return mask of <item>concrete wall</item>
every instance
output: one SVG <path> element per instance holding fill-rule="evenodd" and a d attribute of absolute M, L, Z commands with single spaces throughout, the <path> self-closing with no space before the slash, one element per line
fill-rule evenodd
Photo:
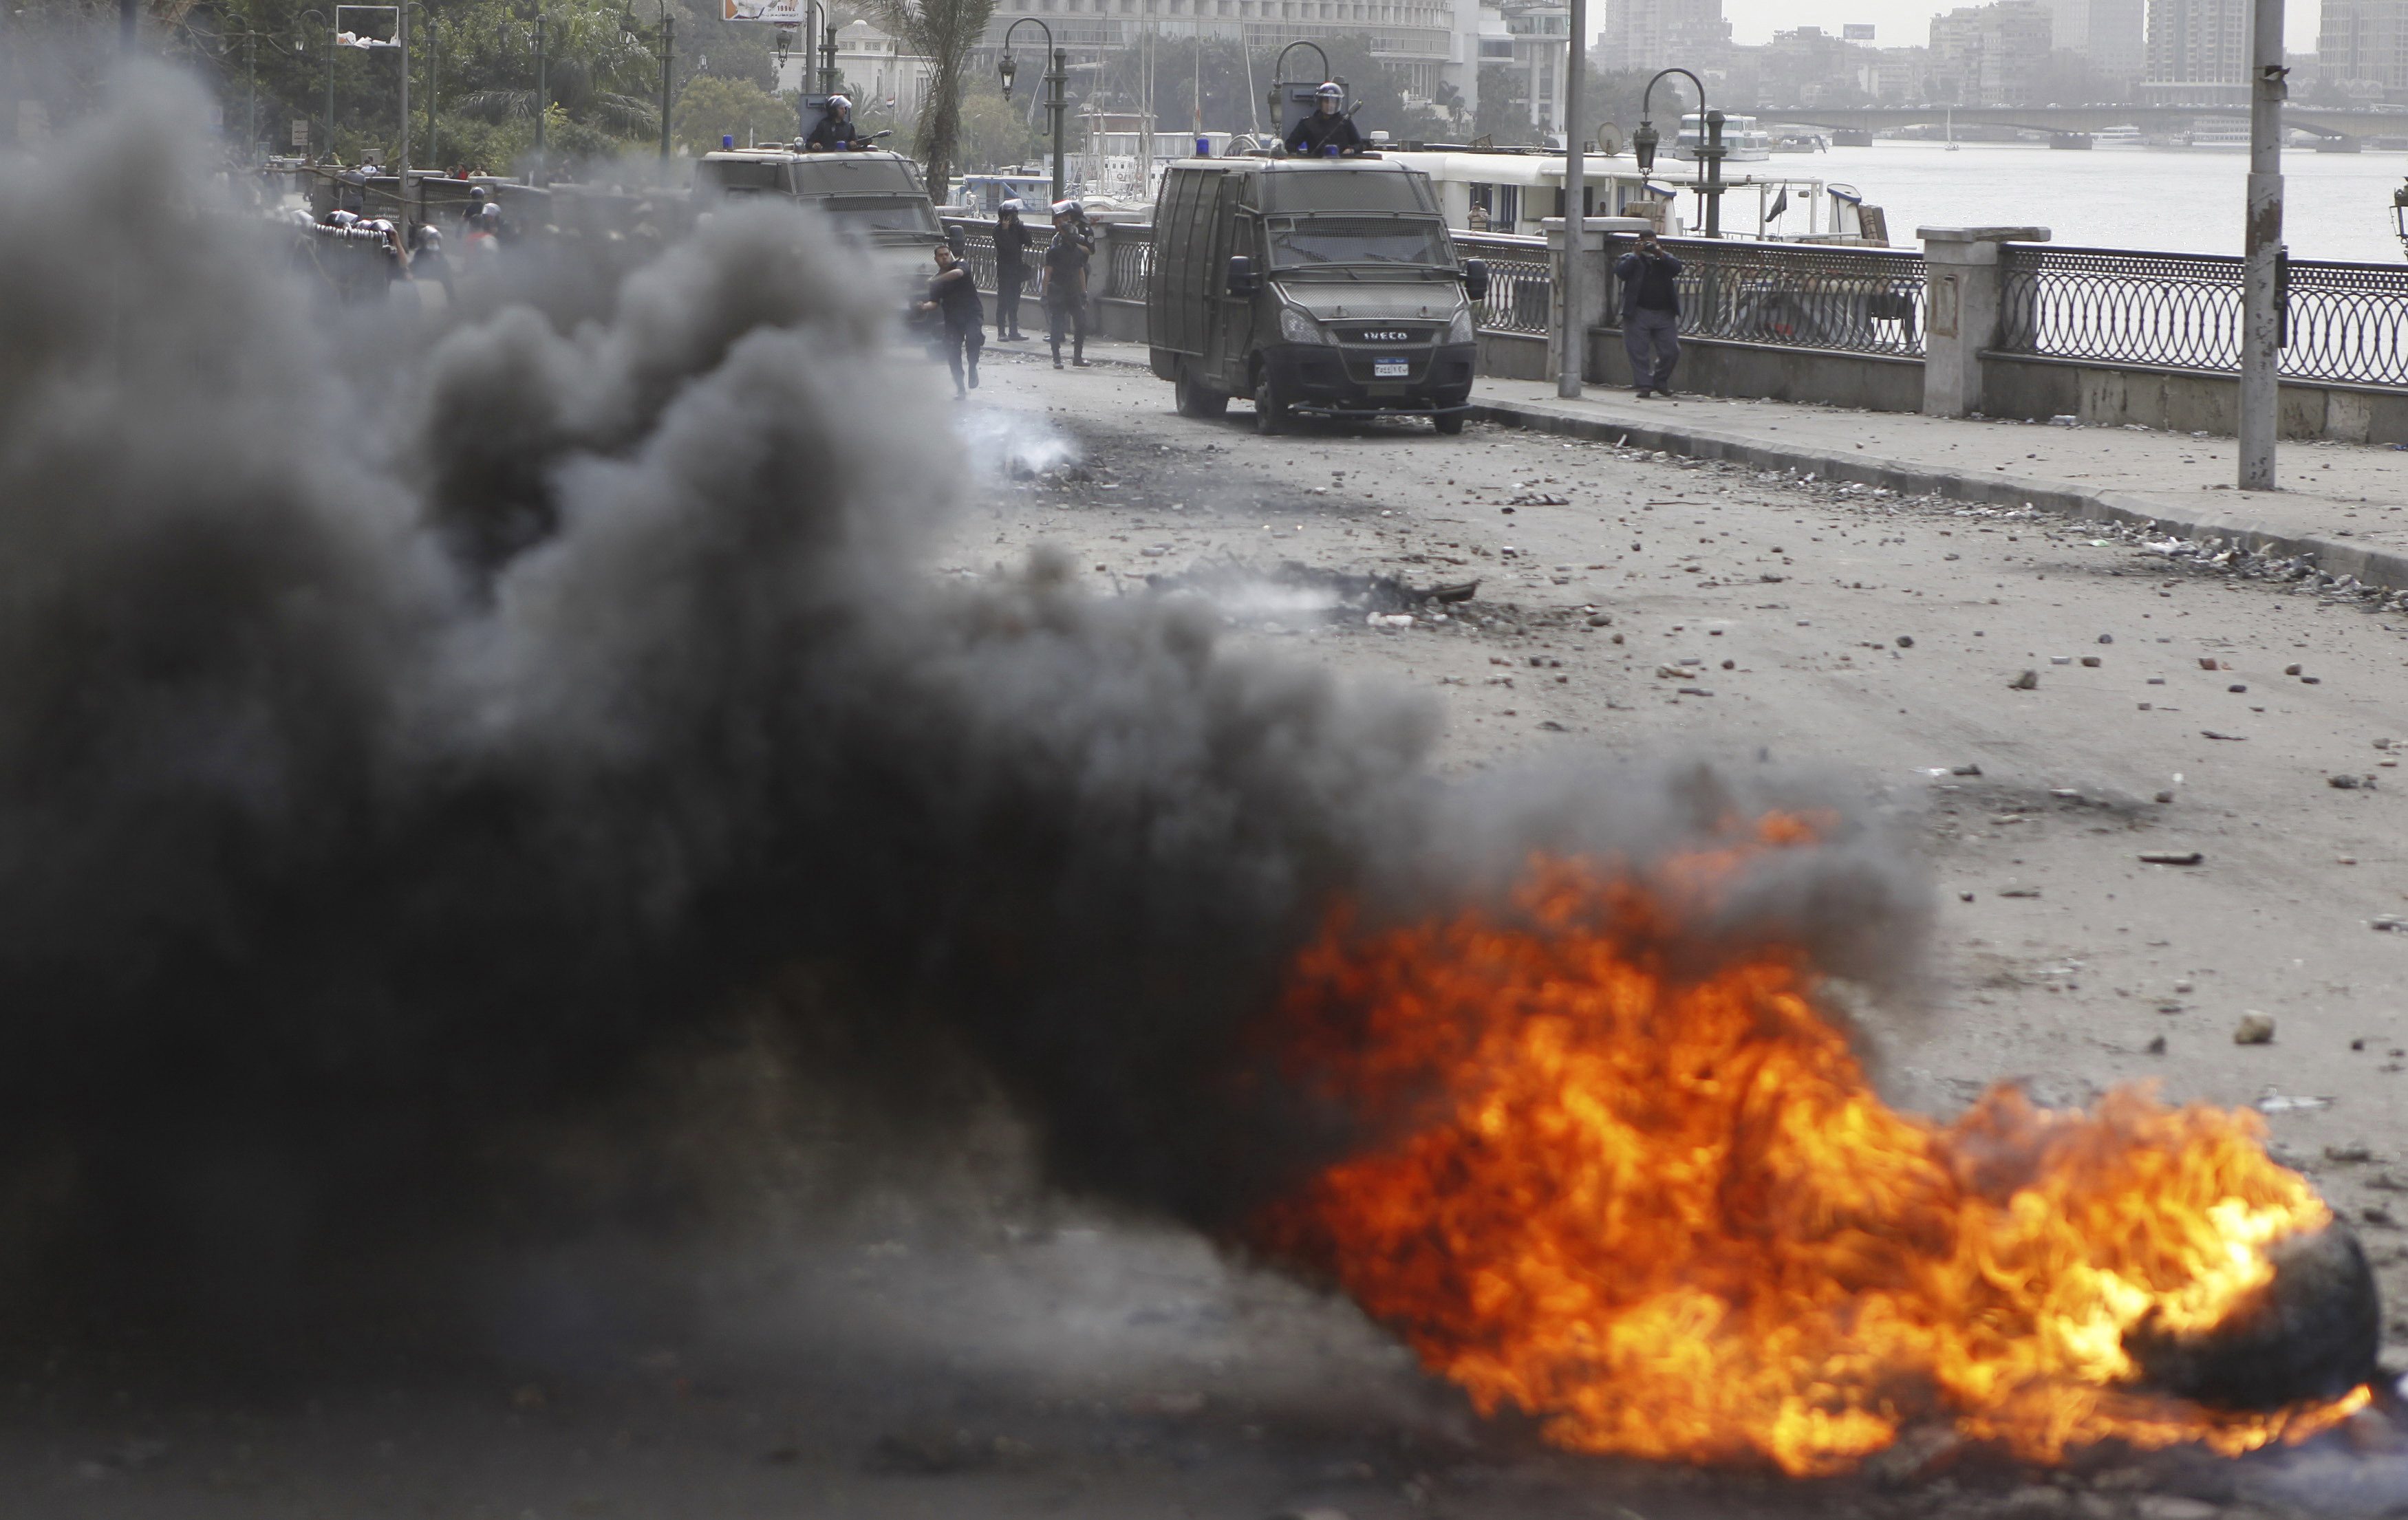
<path fill-rule="evenodd" d="M 1881 411 L 1915 412 L 1922 406 L 1923 362 L 1914 358 L 1817 350 L 1734 341 L 1683 336 L 1680 361 L 1673 377 L 1675 388 L 1703 394 L 1815 403 Z M 1591 331 L 1586 377 L 1602 384 L 1628 386 L 1631 373 L 1619 327 Z"/>
<path fill-rule="evenodd" d="M 1089 300 L 1090 335 L 1105 339 L 1142 344 L 1147 341 L 1147 307 L 1142 301 L 1091 296 Z"/>
<path fill-rule="evenodd" d="M 1528 334 L 1483 331 L 1477 335 L 1477 373 L 1489 377 L 1543 381 L 1553 377 L 1548 363 L 1549 343 L 1546 338 Z"/>
<path fill-rule="evenodd" d="M 2232 436 L 2237 431 L 2238 382 L 2237 376 L 2137 366 L 2107 367 L 2094 363 L 1989 353 L 1983 355 L 1983 410 L 1990 416 L 2039 419 L 2070 414 L 2091 425 L 2137 425 L 2152 429 Z M 2280 430 L 2283 436 L 2365 444 L 2408 444 L 2408 392 L 2372 388 L 2285 381 L 2280 390 Z"/>

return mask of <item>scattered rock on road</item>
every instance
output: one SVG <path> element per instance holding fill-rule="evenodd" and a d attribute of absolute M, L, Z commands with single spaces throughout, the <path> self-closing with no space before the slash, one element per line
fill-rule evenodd
<path fill-rule="evenodd" d="M 2024 690 L 2036 689 L 2039 684 L 2039 674 L 2036 670 L 2027 669 L 2008 683 L 2010 689 Z"/>
<path fill-rule="evenodd" d="M 2142 853 L 2138 859 L 2143 863 L 2174 866 L 2196 866 L 2203 861 L 2203 854 L 2199 851 L 2155 851 Z"/>
<path fill-rule="evenodd" d="M 2252 1012 L 2243 1016 L 2235 1028 L 2233 1038 L 2234 1044 L 2246 1045 L 2266 1044 L 2272 1043 L 2276 1028 L 2274 1019 L 2261 1013 Z"/>

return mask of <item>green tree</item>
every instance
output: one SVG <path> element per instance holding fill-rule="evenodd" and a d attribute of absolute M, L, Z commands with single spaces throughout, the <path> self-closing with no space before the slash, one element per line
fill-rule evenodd
<path fill-rule="evenodd" d="M 991 78 L 975 82 L 961 100 L 957 158 L 964 173 L 984 172 L 1048 160 L 1052 146 L 1042 127 L 1045 119 L 1040 108 L 1035 125 L 1025 112 L 1028 102 L 1026 95 L 1006 102 L 997 84 Z"/>
<path fill-rule="evenodd" d="M 901 40 L 910 51 L 929 60 L 933 67 L 926 98 L 918 124 L 915 149 L 924 170 L 930 195 L 942 200 L 953 166 L 968 51 L 983 35 L 996 0 L 876 0 L 879 24 Z"/>
<path fill-rule="evenodd" d="M 1527 69 L 1501 64 L 1482 65 L 1479 75 L 1479 105 L 1472 130 L 1474 137 L 1486 136 L 1497 146 L 1536 146 L 1540 134 L 1530 120 Z"/>
<path fill-rule="evenodd" d="M 772 94 L 751 80 L 706 75 L 689 82 L 672 110 L 672 136 L 676 143 L 691 151 L 705 152 L 719 149 L 724 135 L 741 146 L 758 142 L 783 142 L 798 135 L 799 114 L 793 98 Z"/>

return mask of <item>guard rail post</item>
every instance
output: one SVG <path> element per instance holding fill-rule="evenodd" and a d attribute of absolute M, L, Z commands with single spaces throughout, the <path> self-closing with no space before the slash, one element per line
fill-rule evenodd
<path fill-rule="evenodd" d="M 2001 313 L 2000 245 L 2007 242 L 2046 242 L 2052 235 L 2046 227 L 1918 228 L 1927 273 L 1922 414 L 1958 418 L 1983 410 L 1983 353 L 1998 344 Z"/>

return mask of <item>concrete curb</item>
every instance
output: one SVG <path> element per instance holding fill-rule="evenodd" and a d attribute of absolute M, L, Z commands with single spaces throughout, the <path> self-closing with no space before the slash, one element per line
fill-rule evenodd
<path fill-rule="evenodd" d="M 1827 479 L 1859 483 L 1911 495 L 1927 494 L 1987 504 L 2023 505 L 2079 519 L 2101 519 L 2154 528 L 2172 536 L 2201 540 L 2222 537 L 2261 553 L 2310 558 L 2319 569 L 2389 589 L 2408 588 L 2408 553 L 2287 532 L 2264 524 L 2181 512 L 2164 500 L 2134 492 L 2091 490 L 2057 481 L 2000 474 L 1973 475 L 1855 452 L 1840 454 L 1710 429 L 1574 416 L 1526 404 L 1474 400 L 1472 415 L 1478 420 L 1557 435 L 1607 442 L 1773 470 L 1804 469 Z"/>

